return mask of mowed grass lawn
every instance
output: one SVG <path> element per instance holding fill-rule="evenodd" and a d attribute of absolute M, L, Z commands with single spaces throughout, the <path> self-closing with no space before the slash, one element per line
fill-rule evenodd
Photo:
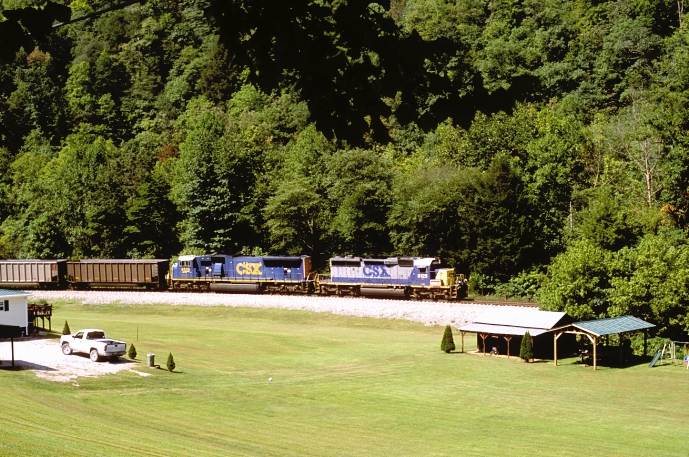
<path fill-rule="evenodd" d="M 143 372 L 147 353 L 156 353 L 156 362 L 164 366 L 168 351 L 174 354 L 178 373 L 152 369 L 152 376 L 144 377 L 128 371 L 96 378 L 79 378 L 78 386 L 39 379 L 33 372 L 0 370 L 0 456 L 10 456 L 539 456 L 689 456 L 689 371 L 675 367 L 647 368 L 646 364 L 624 369 L 604 368 L 595 373 L 566 360 L 560 368 L 544 363 L 527 364 L 517 361 L 463 354 L 445 354 L 439 350 L 443 329 L 401 321 L 356 318 L 304 312 L 216 307 L 85 305 L 61 303 L 56 306 L 53 328 L 59 331 L 67 319 L 73 331 L 86 327 L 105 328 L 110 336 L 136 343 Z"/>

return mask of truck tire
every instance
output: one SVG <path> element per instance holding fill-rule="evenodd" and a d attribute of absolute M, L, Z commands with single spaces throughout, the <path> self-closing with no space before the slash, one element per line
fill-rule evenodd
<path fill-rule="evenodd" d="M 98 362 L 100 359 L 100 357 L 97 349 L 91 349 L 90 354 L 90 359 L 94 362 Z"/>
<path fill-rule="evenodd" d="M 70 347 L 69 343 L 63 343 L 62 346 L 62 353 L 65 355 L 71 355 L 72 353 L 71 347 Z"/>

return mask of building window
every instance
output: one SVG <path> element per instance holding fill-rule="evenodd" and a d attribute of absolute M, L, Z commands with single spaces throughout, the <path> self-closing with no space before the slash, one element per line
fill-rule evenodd
<path fill-rule="evenodd" d="M 9 311 L 9 300 L 0 300 L 0 311 Z"/>

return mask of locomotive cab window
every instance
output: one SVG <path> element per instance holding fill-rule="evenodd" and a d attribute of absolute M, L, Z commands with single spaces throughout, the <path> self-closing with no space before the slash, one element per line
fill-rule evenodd
<path fill-rule="evenodd" d="M 431 264 L 430 269 L 430 279 L 436 279 L 437 271 L 440 265 L 439 264 L 437 261 L 433 261 Z"/>
<path fill-rule="evenodd" d="M 9 311 L 9 300 L 0 300 L 0 311 Z"/>
<path fill-rule="evenodd" d="M 420 267 L 419 269 L 419 273 L 426 273 L 426 269 L 427 271 L 426 267 Z"/>

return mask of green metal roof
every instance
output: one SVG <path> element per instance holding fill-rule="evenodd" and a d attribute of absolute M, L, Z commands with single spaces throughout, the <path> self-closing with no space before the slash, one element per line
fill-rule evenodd
<path fill-rule="evenodd" d="M 19 290 L 17 290 L 0 289 L 0 295 L 1 297 L 14 296 L 28 296 L 32 294 Z"/>
<path fill-rule="evenodd" d="M 623 316 L 619 317 L 579 322 L 572 324 L 573 326 L 590 333 L 598 336 L 628 332 L 646 329 L 654 327 L 656 326 L 654 325 L 632 316 Z"/>

